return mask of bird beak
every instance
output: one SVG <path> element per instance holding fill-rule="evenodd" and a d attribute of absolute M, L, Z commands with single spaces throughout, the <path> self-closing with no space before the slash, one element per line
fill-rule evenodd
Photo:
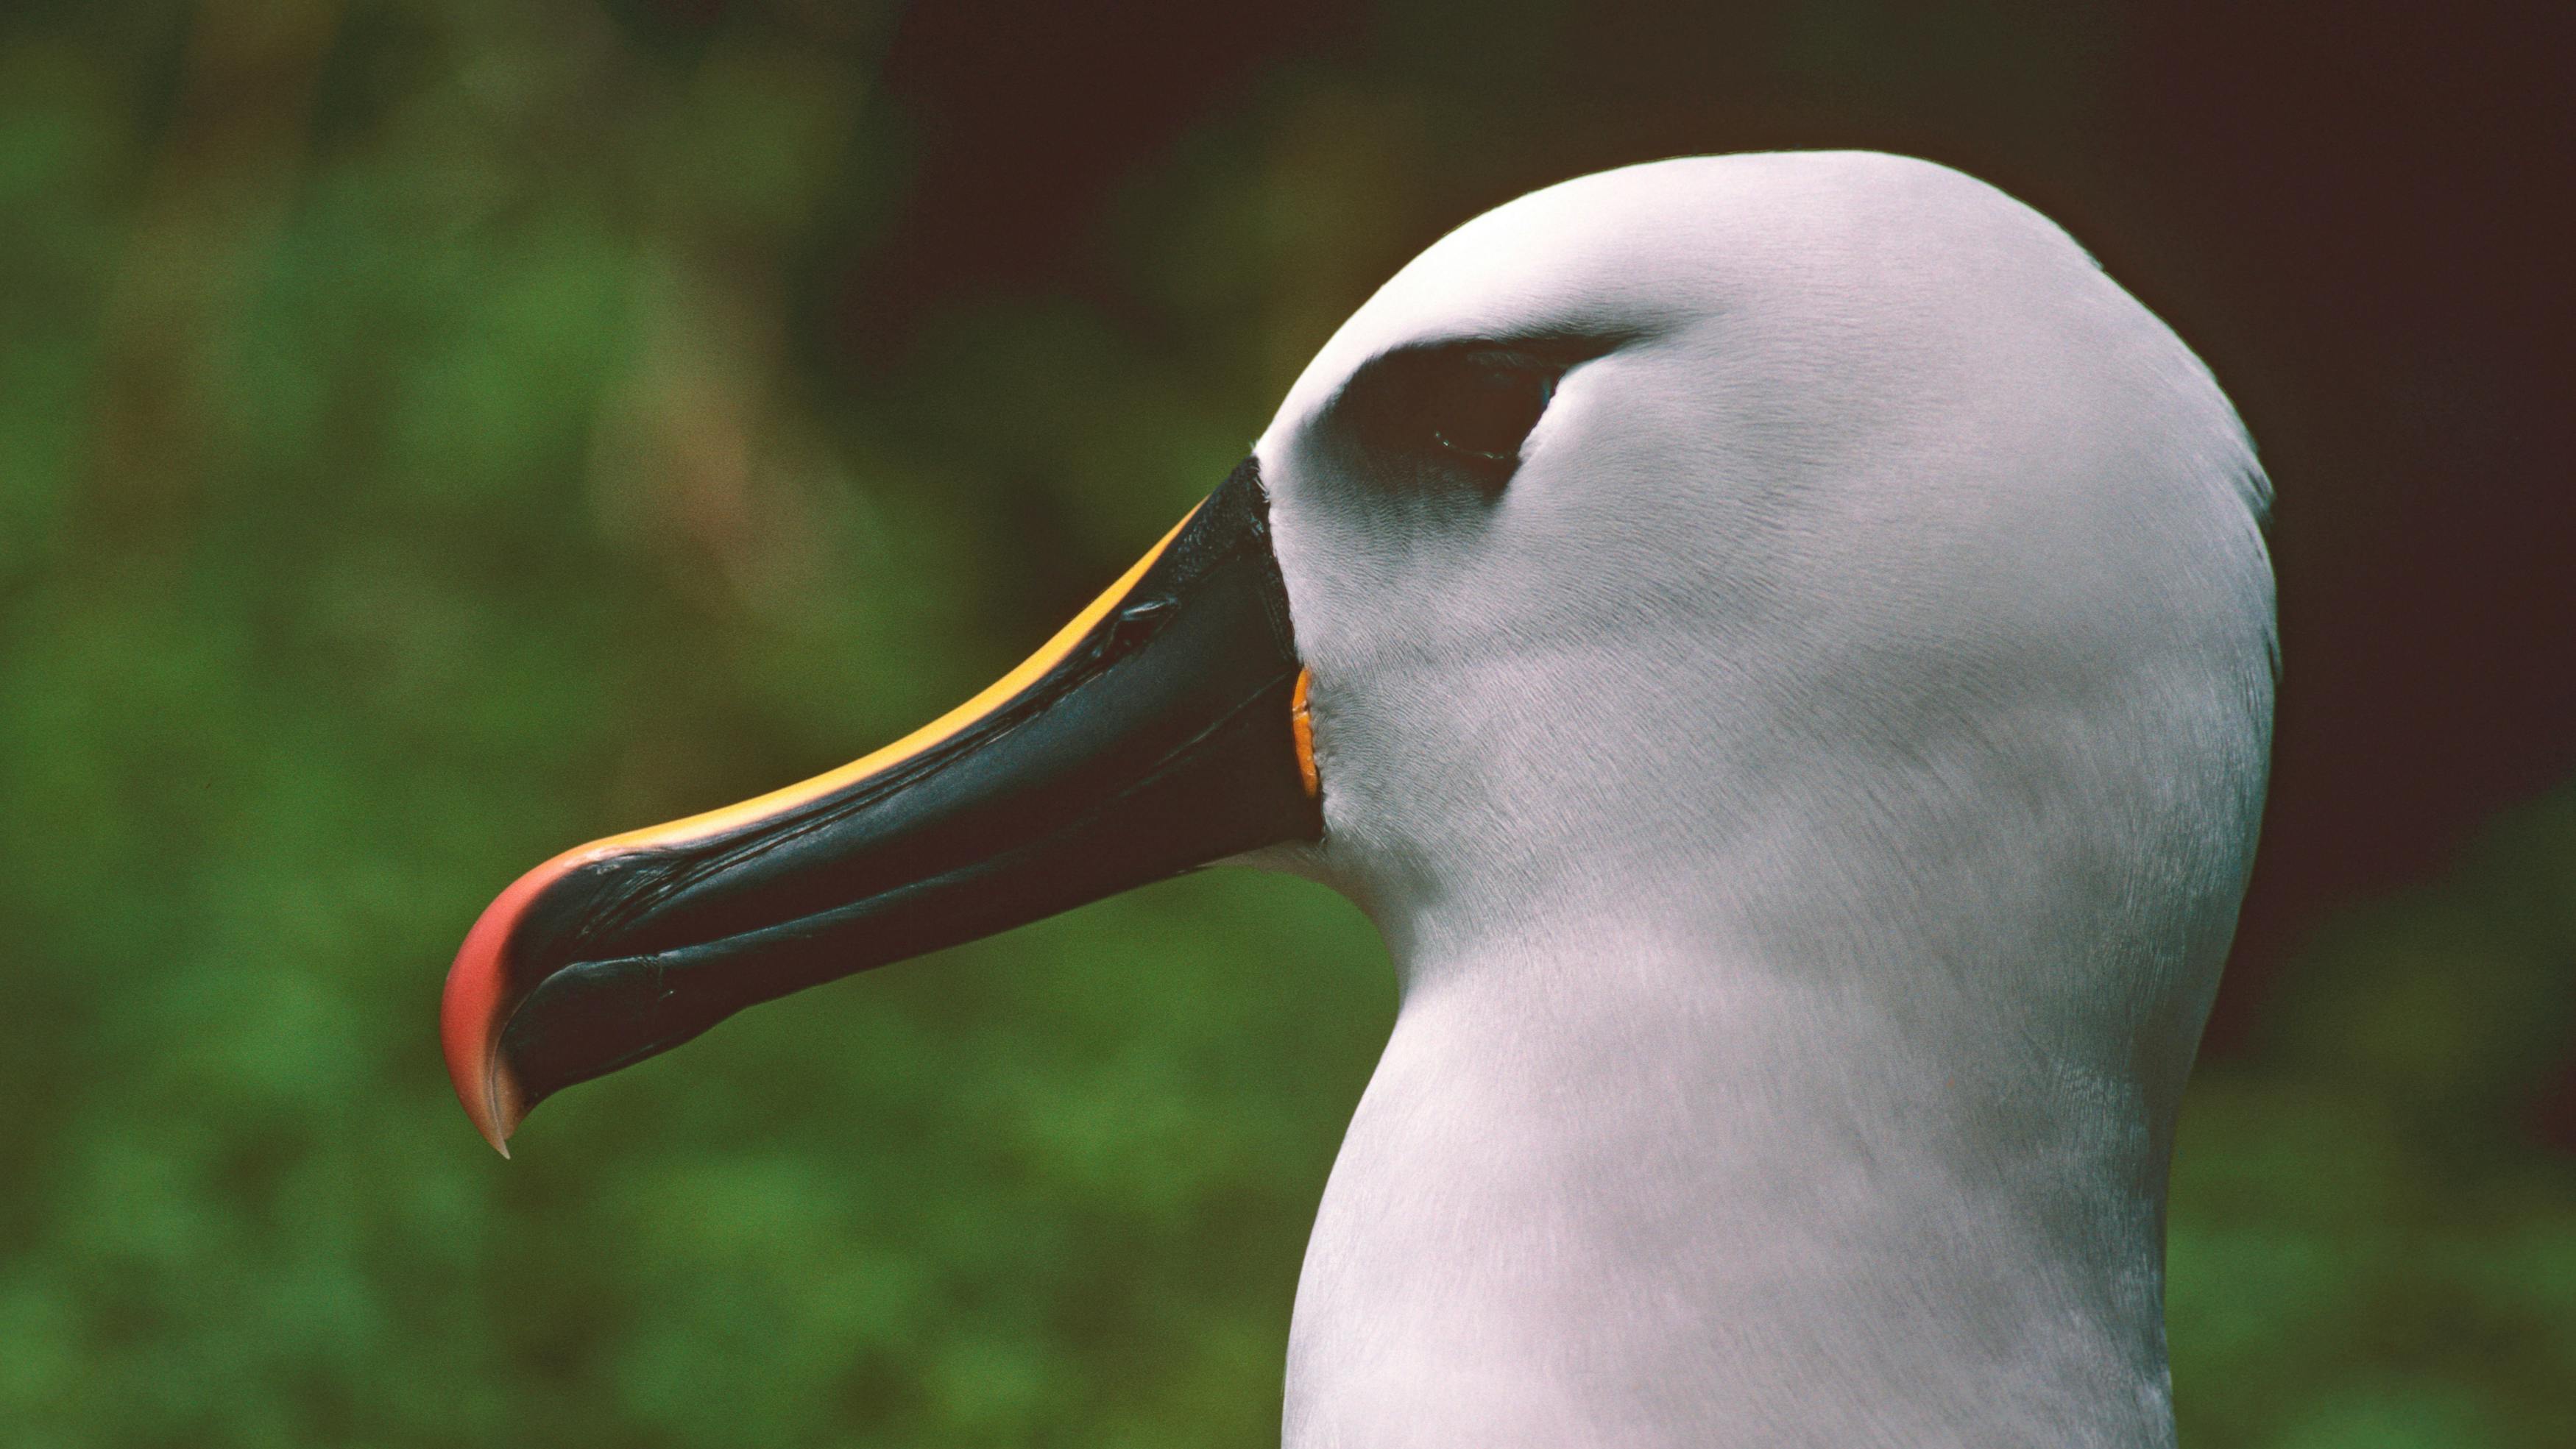
<path fill-rule="evenodd" d="M 975 698 L 910 736 L 838 770 L 731 807 L 582 846 L 535 868 L 503 892 L 473 925 L 446 980 L 441 1022 L 445 1056 L 464 1110 L 497 1149 L 543 1097 L 679 1045 L 744 1007 L 848 974 L 971 940 L 1268 844 L 1320 837 L 1322 816 L 1303 712 L 1304 687 L 1257 468 L 1250 458 L 1139 562 L 1034 656 Z"/>

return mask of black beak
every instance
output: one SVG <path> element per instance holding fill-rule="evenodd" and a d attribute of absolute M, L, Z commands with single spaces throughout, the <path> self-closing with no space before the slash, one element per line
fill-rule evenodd
<path fill-rule="evenodd" d="M 543 1097 L 679 1045 L 741 1009 L 821 982 L 994 933 L 1266 844 L 1319 838 L 1322 818 L 1303 712 L 1303 682 L 1256 463 L 1248 458 L 1181 525 L 1039 653 L 974 700 L 900 742 L 834 772 L 730 808 L 583 846 L 531 871 L 497 898 L 472 928 L 446 981 L 442 1042 L 460 1101 L 497 1148 Z"/>

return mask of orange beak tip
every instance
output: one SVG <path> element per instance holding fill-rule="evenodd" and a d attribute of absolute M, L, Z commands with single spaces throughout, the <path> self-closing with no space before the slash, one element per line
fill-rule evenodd
<path fill-rule="evenodd" d="M 581 852 L 568 852 L 521 876 L 483 911 L 471 928 L 446 978 L 441 1005 L 441 1047 L 457 1098 L 478 1131 L 505 1159 L 511 1156 L 506 1143 L 526 1114 L 526 1106 L 517 1081 L 497 1052 L 506 1008 L 503 958 L 510 937 L 533 898 L 579 859 Z"/>

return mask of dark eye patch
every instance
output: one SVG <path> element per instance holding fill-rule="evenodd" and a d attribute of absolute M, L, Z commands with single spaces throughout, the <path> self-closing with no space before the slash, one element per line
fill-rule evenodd
<path fill-rule="evenodd" d="M 1374 359 L 1352 376 L 1336 409 L 1346 416 L 1354 437 L 1378 460 L 1408 472 L 1461 476 L 1490 491 L 1508 484 L 1527 438 L 1545 412 L 1561 377 L 1579 356 L 1563 355 L 1560 349 L 1472 341 L 1402 348 Z"/>

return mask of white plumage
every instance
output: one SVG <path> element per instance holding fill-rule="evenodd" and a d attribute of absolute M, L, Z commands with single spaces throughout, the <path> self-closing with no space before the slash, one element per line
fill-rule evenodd
<path fill-rule="evenodd" d="M 1527 1445 L 2164 1445 L 2173 1438 L 2161 1317 L 2163 1198 L 2176 1106 L 2234 922 L 2264 788 L 2275 664 L 2264 480 L 2230 404 L 2187 348 L 2044 217 L 1949 169 L 1869 153 L 1677 159 L 1589 177 L 1528 196 L 1462 227 L 1401 272 L 1322 349 L 1258 445 L 1299 646 L 1311 671 L 1326 841 L 1262 857 L 1346 890 L 1382 927 L 1402 975 L 1400 1019 L 1338 1159 L 1305 1261 L 1288 1366 L 1286 1441 L 1296 1449 Z M 1361 363 L 1427 341 L 1577 337 L 1599 352 L 1565 374 L 1507 489 L 1486 500 L 1364 476 L 1334 402 Z"/>

